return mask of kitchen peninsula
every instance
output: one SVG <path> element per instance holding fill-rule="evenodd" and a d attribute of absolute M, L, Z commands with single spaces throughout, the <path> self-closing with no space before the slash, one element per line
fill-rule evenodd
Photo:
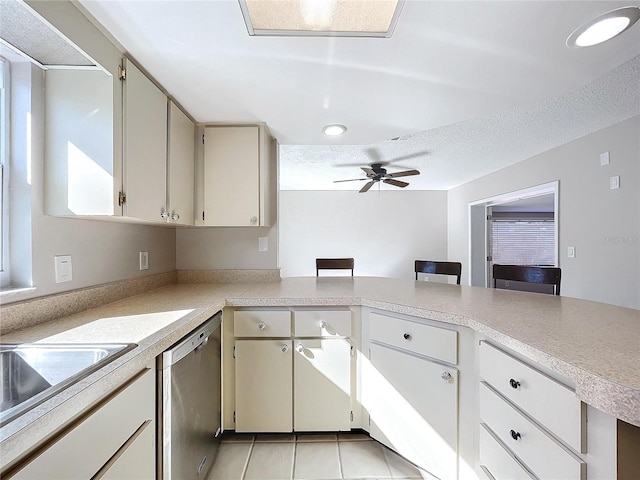
<path fill-rule="evenodd" d="M 427 320 L 444 327 L 462 328 L 469 331 L 476 345 L 480 341 L 489 342 L 550 376 L 562 379 L 569 388 L 575 389 L 575 396 L 587 405 L 632 425 L 640 427 L 640 349 L 640 311 L 572 298 L 425 282 L 369 277 L 301 277 L 263 283 L 172 284 L 53 321 L 18 329 L 3 335 L 3 342 L 37 342 L 58 343 L 125 342 L 138 344 L 136 348 L 30 411 L 0 429 L 1 471 L 5 471 L 36 446 L 48 439 L 52 432 L 61 428 L 155 360 L 155 357 L 218 311 L 224 309 L 223 325 L 233 317 L 227 314 L 239 309 L 296 308 L 328 308 L 347 307 L 354 311 L 354 324 L 359 322 L 363 311 Z M 22 311 L 28 311 L 28 303 L 3 305 L 0 315 L 6 320 L 16 321 Z M 465 375 L 476 376 L 470 367 Z M 466 458 L 467 463 L 472 464 L 477 460 Z"/>

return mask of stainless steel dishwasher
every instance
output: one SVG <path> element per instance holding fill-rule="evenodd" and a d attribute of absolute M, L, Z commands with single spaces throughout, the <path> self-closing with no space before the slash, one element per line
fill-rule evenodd
<path fill-rule="evenodd" d="M 161 355 L 157 360 L 158 376 L 158 478 L 180 480 L 200 479 L 205 477 L 215 459 L 219 445 L 221 428 L 221 312 L 218 313 Z"/>

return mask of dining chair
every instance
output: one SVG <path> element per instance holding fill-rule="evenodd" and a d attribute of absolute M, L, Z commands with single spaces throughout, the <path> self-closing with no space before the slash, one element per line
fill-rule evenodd
<path fill-rule="evenodd" d="M 316 258 L 316 276 L 319 276 L 319 270 L 351 270 L 351 276 L 353 276 L 354 262 L 354 258 Z"/>
<path fill-rule="evenodd" d="M 457 277 L 456 285 L 460 285 L 461 279 L 462 264 L 458 262 L 431 261 L 419 260 L 415 260 L 415 279 L 418 280 L 418 273 L 430 274 L 453 275 Z"/>
<path fill-rule="evenodd" d="M 496 280 L 514 281 L 530 283 L 553 285 L 555 295 L 560 295 L 561 273 L 561 269 L 557 267 L 533 266 L 511 265 L 493 264 L 493 288 L 498 288 Z"/>

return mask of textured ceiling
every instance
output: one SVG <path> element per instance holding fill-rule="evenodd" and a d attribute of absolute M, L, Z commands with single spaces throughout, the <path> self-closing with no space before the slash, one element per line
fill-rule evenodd
<path fill-rule="evenodd" d="M 178 0 L 148 1 L 114 0 L 79 0 L 81 6 L 199 122 L 265 122 L 281 144 L 281 189 L 358 189 L 361 182 L 331 183 L 336 179 L 355 177 L 362 173 L 355 164 L 369 164 L 378 159 L 391 163 L 388 168 L 418 168 L 423 174 L 410 178 L 410 189 L 448 189 L 638 113 L 638 57 L 640 53 L 640 24 L 605 44 L 576 50 L 565 47 L 565 39 L 575 28 L 604 12 L 627 5 L 640 6 L 640 1 L 466 1 L 406 0 L 392 38 L 280 37 L 250 37 L 247 32 L 237 0 Z M 349 130 L 340 138 L 323 137 L 321 128 L 328 123 L 344 123 Z M 391 141 L 387 139 L 407 136 L 406 140 Z"/>

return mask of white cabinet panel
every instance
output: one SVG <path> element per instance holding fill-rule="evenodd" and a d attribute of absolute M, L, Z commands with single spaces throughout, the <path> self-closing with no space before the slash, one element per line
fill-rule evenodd
<path fill-rule="evenodd" d="M 479 459 L 482 466 L 484 466 L 495 480 L 536 480 L 518 461 L 513 454 L 503 447 L 499 439 L 496 439 L 493 435 L 487 428 L 485 424 L 481 424 L 479 435 Z"/>
<path fill-rule="evenodd" d="M 234 313 L 234 335 L 237 337 L 291 337 L 291 313 L 287 310 L 239 310 Z"/>
<path fill-rule="evenodd" d="M 150 422 L 151 441 L 147 441 L 139 446 L 145 453 L 137 460 L 142 463 L 151 459 L 151 464 L 146 463 L 139 468 L 152 472 L 151 478 L 155 477 L 155 376 L 153 371 L 149 369 L 108 401 L 93 412 L 85 419 L 63 434 L 49 447 L 35 455 L 32 461 L 14 475 L 11 479 L 45 479 L 54 480 L 85 479 L 92 478 L 144 423 Z M 69 459 L 80 459 L 73 462 Z"/>
<path fill-rule="evenodd" d="M 294 333 L 296 337 L 328 337 L 343 336 L 347 337 L 351 336 L 351 310 L 296 310 L 294 313 Z"/>
<path fill-rule="evenodd" d="M 346 339 L 296 339 L 294 343 L 295 348 L 294 361 L 294 431 L 341 431 L 350 430 L 351 426 L 350 418 L 351 358 L 351 346 Z"/>
<path fill-rule="evenodd" d="M 125 479 L 148 480 L 155 480 L 155 463 L 156 457 L 153 426 L 153 422 L 148 422 L 136 433 L 110 461 L 103 472 L 99 472 L 93 480 L 121 480 Z"/>
<path fill-rule="evenodd" d="M 586 449 L 586 405 L 579 400 L 571 389 L 485 342 L 481 342 L 479 350 L 480 377 L 507 398 L 521 408 L 578 452 L 584 453 Z"/>
<path fill-rule="evenodd" d="M 453 364 L 457 364 L 457 332 L 455 331 L 391 317 L 374 313 L 370 313 L 370 339 L 374 340 Z"/>
<path fill-rule="evenodd" d="M 211 226 L 260 226 L 259 179 L 259 126 L 244 126 L 230 127 L 206 127 L 204 135 L 204 209 L 205 215 L 204 224 Z"/>
<path fill-rule="evenodd" d="M 168 187 L 167 208 L 170 223 L 181 225 L 194 225 L 194 200 L 195 136 L 195 124 L 170 100 L 169 107 L 168 120 L 169 124 L 168 151 Z"/>
<path fill-rule="evenodd" d="M 457 478 L 458 370 L 410 354 L 373 344 L 370 348 L 370 362 L 362 367 L 363 403 L 371 418 L 371 435 L 389 446 L 406 458 L 439 478 L 453 479 Z"/>
<path fill-rule="evenodd" d="M 235 341 L 236 419 L 236 432 L 292 432 L 292 341 L 288 339 L 275 340 L 259 339 L 257 340 L 239 340 Z"/>
<path fill-rule="evenodd" d="M 125 215 L 133 218 L 161 223 L 163 220 L 161 215 L 166 206 L 166 159 L 167 131 L 167 98 L 135 65 L 125 60 L 126 79 L 124 83 L 124 184 L 126 197 L 125 208 Z"/>
<path fill-rule="evenodd" d="M 485 383 L 481 381 L 479 394 L 480 408 L 480 417 L 505 445 L 516 454 L 537 477 L 545 479 L 584 480 L 586 476 L 586 464 L 578 457 L 511 406 L 500 398 L 498 394 Z"/>

